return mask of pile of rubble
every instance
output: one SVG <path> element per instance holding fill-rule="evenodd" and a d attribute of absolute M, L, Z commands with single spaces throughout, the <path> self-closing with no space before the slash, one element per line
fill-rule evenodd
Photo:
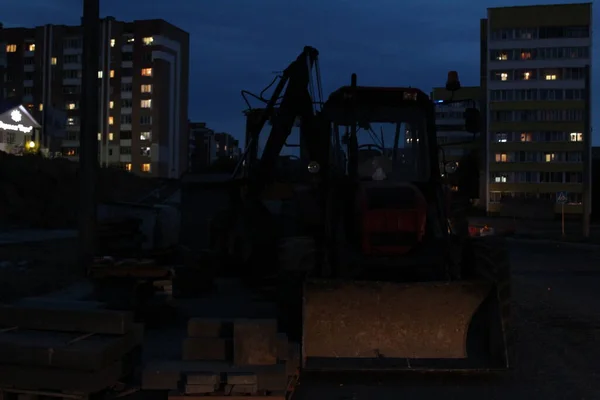
<path fill-rule="evenodd" d="M 5 226 L 13 226 L 33 228 L 66 229 L 76 227 L 79 199 L 78 164 L 64 159 L 48 159 L 37 156 L 15 156 L 0 152 L 0 222 Z M 113 201 L 135 201 L 161 184 L 156 179 L 144 178 L 116 169 L 100 169 L 97 186 L 98 202 Z"/>

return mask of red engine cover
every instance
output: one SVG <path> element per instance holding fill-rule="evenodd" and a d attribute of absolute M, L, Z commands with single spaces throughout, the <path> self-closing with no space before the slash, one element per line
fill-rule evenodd
<path fill-rule="evenodd" d="M 409 183 L 399 183 L 382 181 L 364 183 L 360 195 L 362 226 L 362 250 L 364 255 L 396 255 L 405 254 L 421 242 L 425 233 L 427 206 L 426 199 L 417 187 Z"/>

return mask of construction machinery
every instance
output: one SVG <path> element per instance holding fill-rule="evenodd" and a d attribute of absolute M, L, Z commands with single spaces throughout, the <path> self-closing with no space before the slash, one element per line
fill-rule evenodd
<path fill-rule="evenodd" d="M 292 339 L 301 340 L 303 370 L 490 370 L 510 368 L 512 360 L 509 319 L 510 271 L 507 253 L 499 237 L 469 237 L 468 224 L 453 217 L 440 171 L 433 101 L 422 91 L 408 87 L 360 87 L 354 74 L 349 85 L 334 91 L 325 102 L 321 94 L 317 50 L 308 46 L 283 73 L 269 100 L 255 95 L 267 105 L 247 112 L 247 146 L 232 180 L 227 183 L 232 197 L 231 206 L 214 219 L 211 230 L 213 251 L 229 257 L 251 284 L 277 281 L 280 324 Z M 479 131 L 479 111 L 471 107 L 465 111 L 465 129 L 474 133 Z M 461 89 L 457 73 L 449 72 L 447 88 L 452 91 Z M 299 150 L 294 156 L 282 155 L 282 149 L 294 146 Z M 298 144 L 289 143 L 290 133 L 298 129 Z M 268 122 L 272 128 L 265 138 L 261 133 Z"/>

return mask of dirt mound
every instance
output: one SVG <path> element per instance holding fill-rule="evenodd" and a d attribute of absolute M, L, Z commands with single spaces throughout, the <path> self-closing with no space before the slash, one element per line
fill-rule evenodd
<path fill-rule="evenodd" d="M 37 156 L 15 156 L 0 152 L 0 221 L 3 225 L 36 228 L 66 229 L 75 227 L 77 223 L 79 198 L 79 187 L 78 164 L 65 159 L 49 159 Z M 112 201 L 135 201 L 162 184 L 160 179 L 139 177 L 122 170 L 109 168 L 100 170 L 96 187 L 99 202 Z"/>

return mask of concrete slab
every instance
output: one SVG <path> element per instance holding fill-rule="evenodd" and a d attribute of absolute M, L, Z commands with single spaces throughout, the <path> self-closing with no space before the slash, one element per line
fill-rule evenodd
<path fill-rule="evenodd" d="M 0 332 L 0 360 L 5 363 L 25 366 L 52 367 L 86 371 L 99 371 L 120 359 L 134 348 L 142 343 L 143 337 L 143 325 L 135 324 L 134 329 L 125 335 L 94 335 L 87 337 L 80 334 L 63 332 L 16 330 Z"/>
<path fill-rule="evenodd" d="M 91 393 L 98 392 L 106 388 L 113 386 L 121 377 L 123 373 L 122 361 L 119 361 L 110 366 L 99 371 L 92 372 L 40 367 L 30 367 L 0 364 L 0 386 L 5 386 L 16 387 L 21 389 L 38 390 L 42 389 L 86 393 Z"/>
<path fill-rule="evenodd" d="M 130 331 L 133 326 L 133 316 L 131 312 L 100 310 L 64 309 L 51 309 L 38 307 L 16 306 L 0 306 L 0 327 L 18 327 L 22 329 L 45 330 L 68 332 L 86 332 L 100 334 L 114 334 L 121 335 Z"/>

